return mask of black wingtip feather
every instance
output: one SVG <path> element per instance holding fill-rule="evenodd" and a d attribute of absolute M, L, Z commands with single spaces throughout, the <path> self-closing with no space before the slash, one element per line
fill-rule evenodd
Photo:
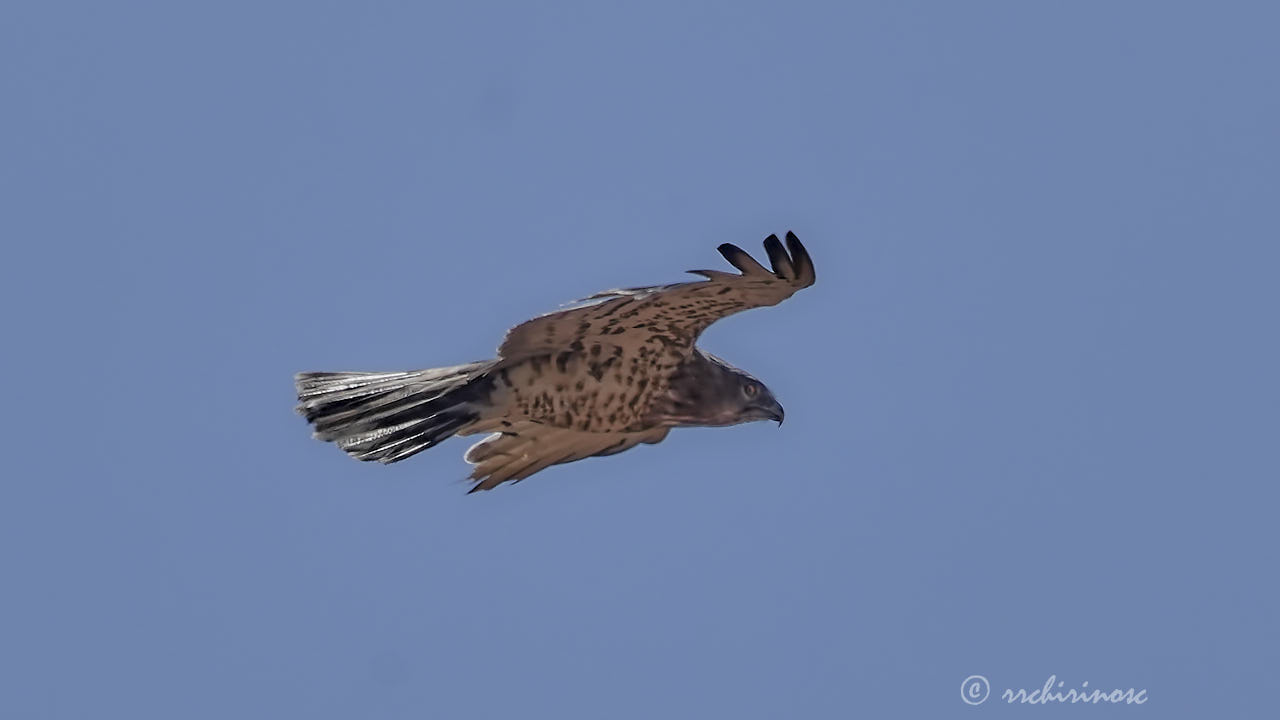
<path fill-rule="evenodd" d="M 765 239 L 764 246 L 772 267 L 772 271 L 767 269 L 739 247 L 729 243 L 724 243 L 718 247 L 719 252 L 736 268 L 747 275 L 760 274 L 773 275 L 802 287 L 814 284 L 816 277 L 812 260 L 794 232 L 788 231 L 786 235 L 786 248 L 776 234 L 772 234 Z M 713 279 L 717 276 L 715 271 L 696 271 L 689 271 Z"/>
<path fill-rule="evenodd" d="M 812 260 L 804 246 L 794 232 L 788 231 L 786 235 L 787 246 L 790 252 L 792 263 L 798 280 L 808 285 L 812 285 L 816 280 L 816 274 Z"/>
<path fill-rule="evenodd" d="M 739 247 L 731 243 L 723 243 L 716 248 L 720 252 L 730 264 L 741 269 L 739 261 L 742 256 L 750 257 L 746 252 Z"/>
<path fill-rule="evenodd" d="M 723 243 L 717 249 L 729 263 L 742 272 L 746 274 L 750 274 L 764 272 L 769 272 L 746 252 L 737 246 L 730 243 Z"/>
<path fill-rule="evenodd" d="M 772 234 L 764 240 L 764 246 L 770 261 L 774 274 L 784 279 L 794 279 L 795 272 L 790 259 L 776 234 Z"/>

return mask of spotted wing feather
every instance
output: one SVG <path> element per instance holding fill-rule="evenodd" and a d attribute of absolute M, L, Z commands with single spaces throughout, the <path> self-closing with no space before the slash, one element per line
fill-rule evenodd
<path fill-rule="evenodd" d="M 775 234 L 766 238 L 764 245 L 773 270 L 767 269 L 738 246 L 726 243 L 717 249 L 740 274 L 711 270 L 691 270 L 707 280 L 608 291 L 594 295 L 563 309 L 530 320 L 510 330 L 498 351 L 500 358 L 508 361 L 533 355 L 558 352 L 594 344 L 637 348 L 659 335 L 691 352 L 698 335 L 718 319 L 752 308 L 776 305 L 799 290 L 813 285 L 816 279 L 812 260 L 797 237 L 789 231 L 785 248 Z"/>

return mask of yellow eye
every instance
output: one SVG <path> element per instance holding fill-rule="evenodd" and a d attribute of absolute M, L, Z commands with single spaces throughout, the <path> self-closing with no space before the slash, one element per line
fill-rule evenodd
<path fill-rule="evenodd" d="M 744 386 L 743 391 L 745 395 L 749 398 L 753 398 L 759 393 L 759 388 L 757 384 L 753 383 L 749 383 Z"/>

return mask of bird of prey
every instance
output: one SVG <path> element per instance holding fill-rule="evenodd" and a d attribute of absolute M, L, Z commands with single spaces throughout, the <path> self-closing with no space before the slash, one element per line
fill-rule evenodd
<path fill-rule="evenodd" d="M 490 434 L 467 451 L 464 459 L 473 466 L 471 492 L 491 489 L 507 481 L 520 481 L 552 465 L 619 453 L 643 443 L 659 443 L 674 427 L 725 426 L 766 419 L 782 423 L 784 410 L 764 383 L 694 345 L 701 333 L 716 320 L 750 308 L 775 305 L 816 281 L 811 258 L 793 232 L 786 233 L 786 249 L 775 234 L 763 242 L 773 270 L 767 269 L 740 248 L 726 242 L 717 249 L 741 274 L 712 270 L 689 271 L 706 279 L 683 283 L 606 291 L 510 329 L 493 359 L 443 368 L 396 372 L 304 372 L 295 377 L 299 411 L 314 427 L 314 437 L 332 442 L 356 459 L 392 463 L 410 457 L 454 435 Z"/>

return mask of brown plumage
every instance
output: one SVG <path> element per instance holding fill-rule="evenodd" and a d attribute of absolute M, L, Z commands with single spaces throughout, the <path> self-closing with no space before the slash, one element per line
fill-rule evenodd
<path fill-rule="evenodd" d="M 506 481 L 519 481 L 551 465 L 621 452 L 642 443 L 660 443 L 672 427 L 729 425 L 763 419 L 783 420 L 783 410 L 762 382 L 695 347 L 698 336 L 716 320 L 747 309 L 774 305 L 816 282 L 812 261 L 797 237 L 788 232 L 785 246 L 774 234 L 764 240 L 771 271 L 735 245 L 723 244 L 717 249 L 741 274 L 697 269 L 706 280 L 604 292 L 516 326 L 507 333 L 495 359 L 440 369 L 376 373 L 301 373 L 295 378 L 300 412 L 313 424 L 316 438 L 333 442 L 357 459 L 397 462 L 455 435 L 491 434 L 466 452 L 476 490 L 490 489 Z"/>

